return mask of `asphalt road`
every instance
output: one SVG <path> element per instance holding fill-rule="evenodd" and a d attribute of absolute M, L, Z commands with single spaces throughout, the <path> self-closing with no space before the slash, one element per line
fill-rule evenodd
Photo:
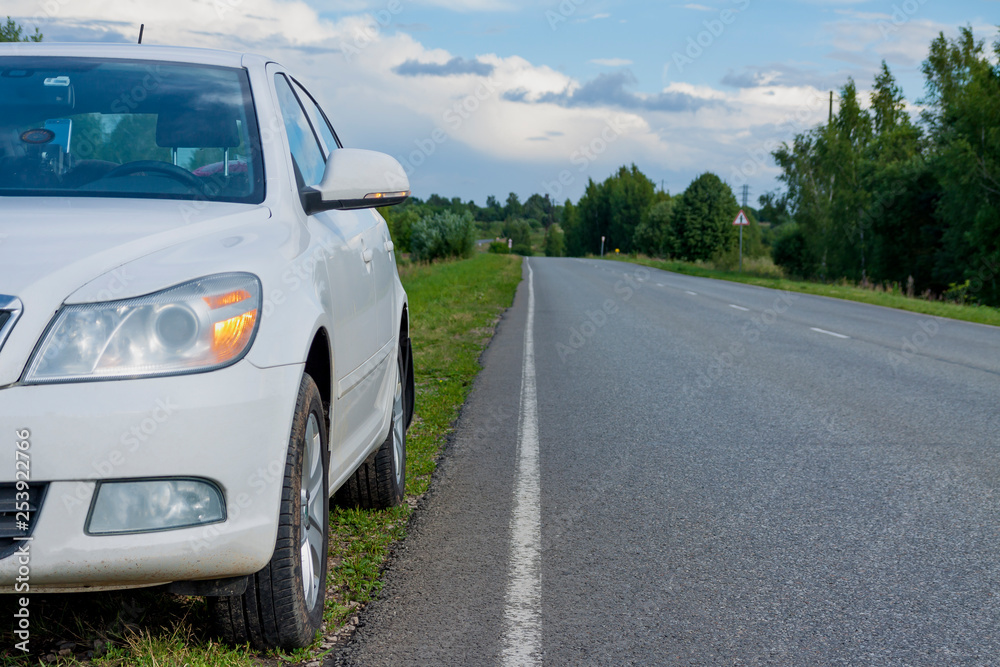
<path fill-rule="evenodd" d="M 369 606 L 355 639 L 333 662 L 356 665 L 997 665 L 1000 657 L 1000 329 L 870 306 L 672 274 L 614 262 L 533 258 L 533 372 L 536 382 L 540 536 L 519 545 L 535 549 L 535 567 L 512 564 L 516 488 L 523 489 L 525 437 L 522 394 L 529 296 L 525 280 L 483 359 L 484 366 L 423 508 L 389 571 L 381 599 Z M 531 589 L 523 616 L 539 621 L 537 640 L 518 661 L 510 661 L 512 580 Z"/>

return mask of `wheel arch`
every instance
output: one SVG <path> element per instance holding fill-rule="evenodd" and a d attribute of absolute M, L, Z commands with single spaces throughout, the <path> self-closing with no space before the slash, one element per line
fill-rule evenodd
<path fill-rule="evenodd" d="M 310 375 L 317 385 L 321 395 L 328 427 L 331 419 L 333 388 L 333 369 L 331 340 L 327 330 L 321 326 L 314 334 L 305 362 L 304 372 Z"/>

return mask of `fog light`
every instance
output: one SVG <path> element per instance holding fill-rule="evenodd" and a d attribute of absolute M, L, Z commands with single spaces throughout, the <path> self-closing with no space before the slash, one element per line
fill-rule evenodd
<path fill-rule="evenodd" d="M 225 505 L 221 491 L 216 485 L 206 480 L 188 479 L 153 479 L 99 483 L 88 521 L 86 532 L 93 535 L 160 531 L 220 522 L 226 519 Z"/>

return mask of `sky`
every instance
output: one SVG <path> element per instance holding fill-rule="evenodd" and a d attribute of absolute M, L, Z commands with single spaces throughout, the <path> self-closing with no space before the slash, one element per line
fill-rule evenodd
<path fill-rule="evenodd" d="M 144 43 L 250 51 L 271 57 L 288 67 L 320 101 L 346 146 L 383 151 L 397 158 L 409 174 L 413 194 L 424 199 L 432 193 L 484 203 L 488 196 L 548 194 L 559 202 L 580 199 L 589 178 L 601 182 L 623 165 L 634 164 L 661 188 L 676 195 L 706 170 L 717 174 L 739 194 L 748 184 L 751 206 L 761 194 L 781 188 L 771 151 L 827 119 L 830 95 L 852 77 L 866 94 L 884 58 L 899 81 L 914 114 L 925 91 L 920 67 L 932 39 L 942 32 L 951 38 L 967 25 L 989 46 L 1000 34 L 1000 0 L 703 0 L 697 3 L 621 0 L 117 0 L 5 0 L 3 11 L 30 29 L 38 25 L 47 41 L 134 42 L 144 22 Z"/>

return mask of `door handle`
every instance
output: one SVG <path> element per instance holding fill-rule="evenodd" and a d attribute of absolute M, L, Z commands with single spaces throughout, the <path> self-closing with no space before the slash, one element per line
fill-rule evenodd
<path fill-rule="evenodd" d="M 386 251 L 391 253 L 394 249 L 394 245 L 392 241 L 390 240 L 386 240 L 384 244 Z"/>
<path fill-rule="evenodd" d="M 362 255 L 363 259 L 366 264 L 371 263 L 373 259 L 373 251 L 367 248 L 363 250 Z"/>

